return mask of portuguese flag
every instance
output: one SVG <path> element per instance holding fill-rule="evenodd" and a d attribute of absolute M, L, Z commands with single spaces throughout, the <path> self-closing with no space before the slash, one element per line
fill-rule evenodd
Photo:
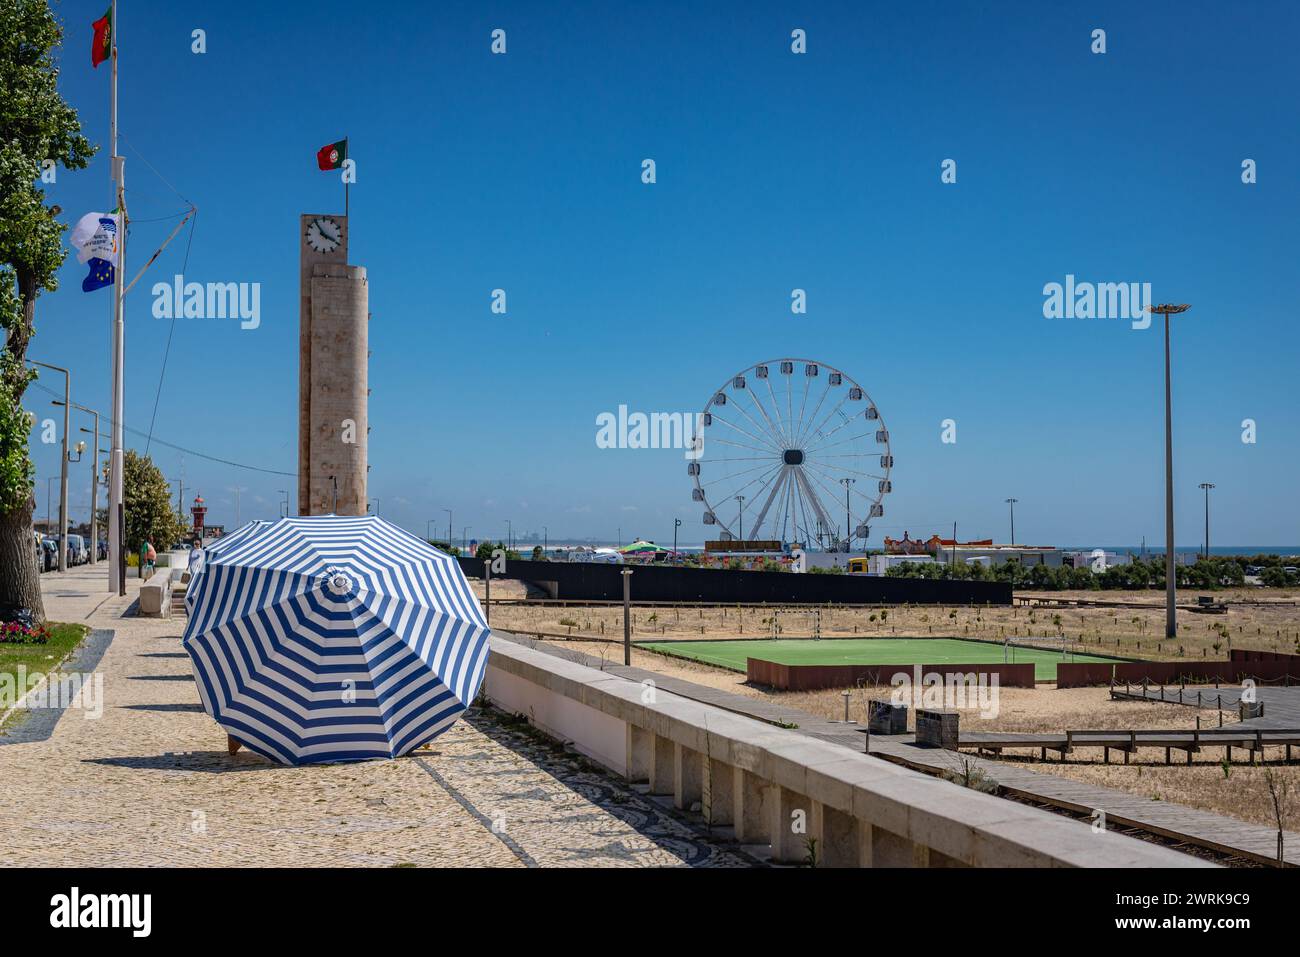
<path fill-rule="evenodd" d="M 91 54 L 93 68 L 110 58 L 112 46 L 112 8 L 110 7 L 103 17 L 91 24 L 94 31 Z"/>
<path fill-rule="evenodd" d="M 324 146 L 317 153 L 318 168 L 323 171 L 327 171 L 341 168 L 347 156 L 347 138 L 335 143 Z"/>

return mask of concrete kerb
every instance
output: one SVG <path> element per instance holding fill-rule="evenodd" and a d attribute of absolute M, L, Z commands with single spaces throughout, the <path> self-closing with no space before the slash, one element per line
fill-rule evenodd
<path fill-rule="evenodd" d="M 651 780 L 663 791 L 698 800 L 697 765 L 701 759 L 720 763 L 753 775 L 772 793 L 764 799 L 767 839 L 792 849 L 780 816 L 787 806 L 807 804 L 813 823 L 830 818 L 841 831 L 846 823 L 825 813 L 826 809 L 856 818 L 867 859 L 874 841 L 878 848 L 877 862 L 931 864 L 931 849 L 936 859 L 985 866 L 1208 866 L 1194 857 L 1118 835 L 1097 835 L 1088 825 L 923 775 L 789 730 L 781 729 L 657 689 L 652 703 L 642 700 L 642 685 L 493 636 L 490 666 L 568 698 L 640 730 L 627 732 L 628 743 L 639 734 L 652 753 L 663 752 Z M 683 759 L 690 761 L 691 781 L 675 781 Z"/>

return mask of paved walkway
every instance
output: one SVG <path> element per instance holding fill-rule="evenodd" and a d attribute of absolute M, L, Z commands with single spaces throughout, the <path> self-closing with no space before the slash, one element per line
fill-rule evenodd
<path fill-rule="evenodd" d="M 1236 686 L 1215 687 L 1210 685 L 1179 687 L 1148 686 L 1145 693 L 1140 685 L 1132 685 L 1122 689 L 1117 686 L 1113 689 L 1113 694 L 1135 698 L 1203 708 L 1234 710 L 1239 708 L 1243 690 Z M 1257 701 L 1264 705 L 1263 717 L 1249 719 L 1238 724 L 1241 728 L 1281 729 L 1300 729 L 1300 686 L 1258 685 L 1253 692 Z"/>
<path fill-rule="evenodd" d="M 968 766 L 977 768 L 1007 791 L 1023 798 L 1087 815 L 1098 809 L 1104 812 L 1109 826 L 1133 828 L 1255 862 L 1271 862 L 1276 860 L 1276 830 L 1169 802 L 1156 802 L 1139 795 L 1075 781 L 1056 775 L 1036 772 L 1022 766 L 943 749 L 916 746 L 914 734 L 870 737 L 871 754 L 932 773 L 961 772 Z M 779 699 L 755 699 L 635 667 L 605 663 L 604 671 L 636 681 L 653 680 L 659 689 L 778 725 L 798 728 L 799 732 L 862 752 L 865 741 L 859 725 L 834 722 L 779 703 Z M 599 668 L 602 662 L 592 656 L 515 635 L 505 635 L 522 644 Z M 1300 834 L 1285 832 L 1285 861 L 1300 867 Z"/>
<path fill-rule="evenodd" d="M 0 809 L 0 866 L 270 865 L 275 866 L 750 866 L 753 862 L 583 759 L 493 711 L 474 711 L 426 750 L 401 760 L 284 768 L 249 752 L 227 755 L 224 734 L 202 710 L 179 634 L 185 621 L 121 617 L 130 610 L 139 583 L 132 579 L 126 599 L 105 595 L 103 564 L 42 576 L 47 613 L 53 620 L 85 622 L 97 631 L 60 671 L 103 675 L 103 716 L 90 719 L 83 710 L 39 711 L 0 739 L 0 779 L 6 783 Z"/>

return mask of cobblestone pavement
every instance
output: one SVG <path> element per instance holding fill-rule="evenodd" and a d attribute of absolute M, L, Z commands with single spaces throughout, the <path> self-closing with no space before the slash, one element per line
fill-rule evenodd
<path fill-rule="evenodd" d="M 61 671 L 94 670 L 103 675 L 103 713 L 95 720 L 74 707 L 56 717 L 40 711 L 1 738 L 0 865 L 136 866 L 213 865 L 335 866 L 749 866 L 753 862 L 637 793 L 622 781 L 496 712 L 474 710 L 428 748 L 400 760 L 285 768 L 246 752 L 228 756 L 223 733 L 203 711 L 179 636 L 183 621 L 124 617 L 137 586 L 133 581 L 127 599 L 104 598 L 102 565 L 43 575 L 47 613 L 52 620 L 79 621 L 114 633 L 88 642 Z"/>

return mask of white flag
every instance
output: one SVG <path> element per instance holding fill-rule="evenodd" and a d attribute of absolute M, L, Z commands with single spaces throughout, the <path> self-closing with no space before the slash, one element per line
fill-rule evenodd
<path fill-rule="evenodd" d="M 69 243 L 78 250 L 77 260 L 83 264 L 92 258 L 104 260 L 117 267 L 120 246 L 118 240 L 120 217 L 116 214 L 92 212 L 83 216 L 69 234 Z"/>

